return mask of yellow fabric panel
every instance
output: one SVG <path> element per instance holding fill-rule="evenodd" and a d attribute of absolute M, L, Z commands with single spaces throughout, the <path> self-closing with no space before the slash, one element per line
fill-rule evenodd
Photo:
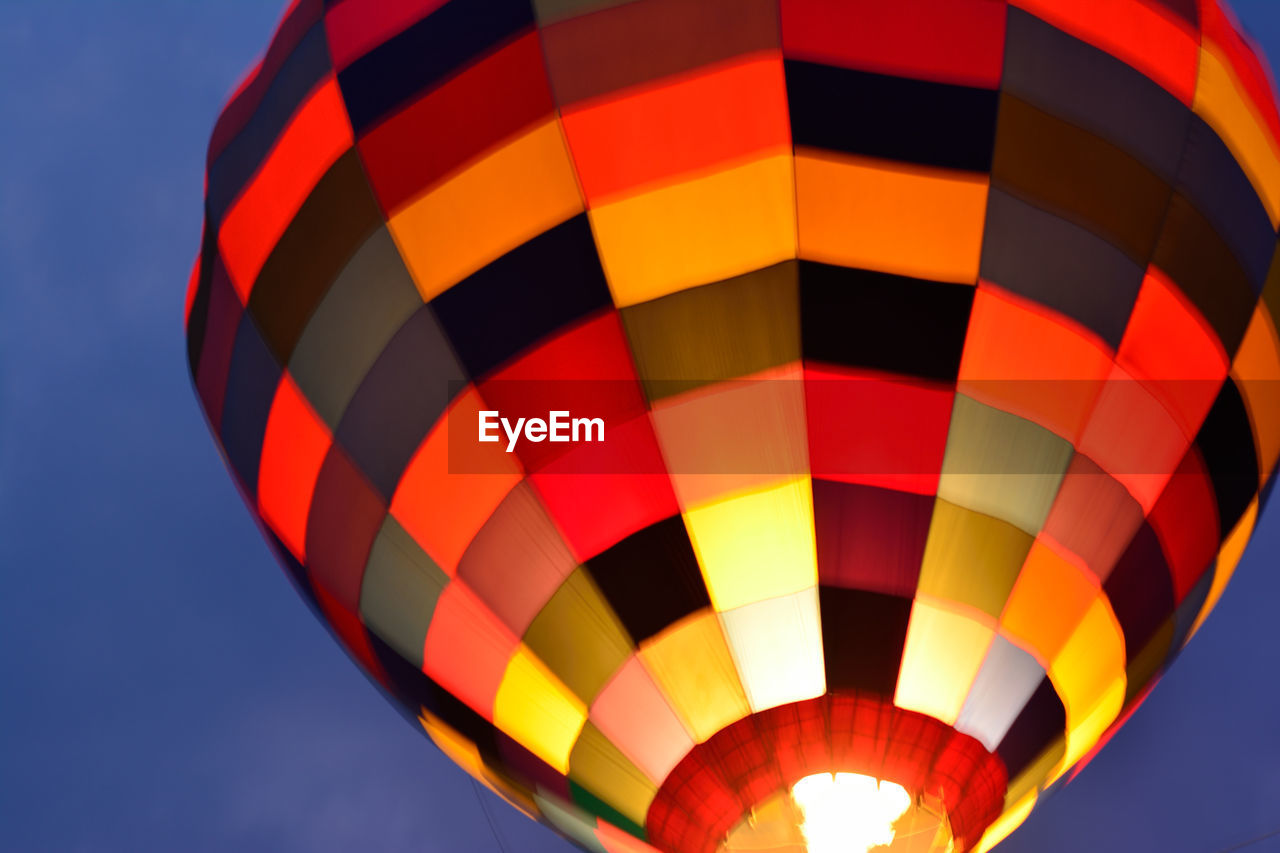
<path fill-rule="evenodd" d="M 986 405 L 958 393 L 955 400 L 937 495 L 953 504 L 1007 521 L 1031 535 L 1036 535 L 1044 524 L 1074 451 L 1069 442 L 1031 421 Z"/>
<path fill-rule="evenodd" d="M 591 723 L 587 723 L 573 748 L 569 764 L 570 778 L 625 816 L 641 826 L 645 824 L 648 808 L 657 792 L 657 783 L 649 779 Z"/>
<path fill-rule="evenodd" d="M 587 718 L 587 707 L 522 644 L 513 656 L 505 672 L 497 693 L 494 712 L 494 723 L 503 731 L 560 772 L 568 772 L 570 752 Z"/>
<path fill-rule="evenodd" d="M 1022 648 L 1030 652 L 1046 668 L 1057 656 L 1097 597 L 1099 589 L 1095 576 L 1087 570 L 1068 560 L 1043 541 L 1037 540 L 1030 550 L 1000 619 L 1000 631 Z"/>
<path fill-rule="evenodd" d="M 942 281 L 977 284 L 989 180 L 988 176 L 830 153 L 798 148 L 795 161 L 800 258 Z"/>
<path fill-rule="evenodd" d="M 975 853 L 987 853 L 1026 821 L 1036 803 L 1039 794 L 1033 790 L 1025 795 L 1012 806 L 1007 806 L 1004 812 L 984 833 L 975 849 Z"/>
<path fill-rule="evenodd" d="M 601 260 L 616 304 L 621 307 L 643 302 L 696 285 L 722 280 L 796 256 L 793 171 L 791 154 L 770 157 L 693 180 L 601 206 L 589 212 Z"/>
<path fill-rule="evenodd" d="M 824 659 L 817 588 L 815 586 L 801 592 L 745 605 L 720 614 L 726 637 L 752 711 L 757 712 L 780 705 L 817 697 L 826 691 Z"/>
<path fill-rule="evenodd" d="M 1117 678 L 1123 679 L 1126 665 L 1126 653 L 1123 633 L 1104 594 L 1100 592 L 1084 615 L 1076 629 L 1050 666 L 1049 675 L 1065 706 L 1069 729 L 1073 721 L 1082 720 L 1103 697 Z"/>
<path fill-rule="evenodd" d="M 1001 613 L 1034 540 L 1031 536 L 1008 522 L 938 499 L 935 506 L 920 572 L 918 591 L 924 595 L 972 606 L 996 619 Z"/>
<path fill-rule="evenodd" d="M 1067 732 L 1067 752 L 1062 765 L 1068 767 L 1085 755 L 1119 713 L 1124 702 L 1126 683 L 1126 651 L 1122 630 L 1104 594 L 1100 593 L 1049 669 L 1049 676 L 1065 707 Z"/>
<path fill-rule="evenodd" d="M 390 218 L 388 227 L 425 302 L 498 257 L 585 209 L 571 161 L 558 121 L 553 119 L 502 147 L 430 191 Z"/>
<path fill-rule="evenodd" d="M 1280 336 L 1266 307 L 1260 304 L 1256 309 L 1233 364 L 1231 374 L 1240 389 L 1251 420 L 1262 482 L 1269 477 L 1280 457 Z"/>
<path fill-rule="evenodd" d="M 803 376 L 799 361 L 747 380 L 719 383 L 657 402 L 652 409 L 652 423 L 680 506 L 688 510 L 728 496 L 780 485 L 810 471 Z"/>
<path fill-rule="evenodd" d="M 699 508 L 687 509 L 683 514 L 713 605 L 718 611 L 726 611 L 749 604 L 815 587 L 818 581 L 810 478 L 806 476 L 789 480 L 777 485 L 717 501 Z"/>
<path fill-rule="evenodd" d="M 1061 762 L 1050 775 L 1046 787 L 1056 781 L 1092 750 L 1121 712 L 1126 694 L 1126 683 L 1122 675 L 1113 682 L 1085 718 L 1073 723 L 1068 711 L 1068 729 L 1065 754 Z"/>
<path fill-rule="evenodd" d="M 698 743 L 703 742 L 722 728 L 748 715 L 750 708 L 718 619 L 711 610 L 703 610 L 684 619 L 644 643 L 639 652 L 642 662 Z"/>
<path fill-rule="evenodd" d="M 692 288 L 619 311 L 640 380 L 650 401 L 672 396 L 712 382 L 752 375 L 771 368 L 799 361 L 802 356 L 798 264 L 791 260 L 710 285 Z"/>
<path fill-rule="evenodd" d="M 1229 147 L 1250 179 L 1269 214 L 1273 227 L 1280 224 L 1280 158 L 1275 141 L 1268 134 L 1264 120 L 1255 113 L 1242 85 L 1230 67 L 1230 63 L 1212 40 L 1205 38 L 1202 43 L 1197 84 L 1193 108 L 1219 135 Z"/>
<path fill-rule="evenodd" d="M 564 582 L 532 622 L 524 637 L 525 644 L 588 706 L 633 650 L 631 639 L 603 595 L 583 568 L 579 567 Z"/>
<path fill-rule="evenodd" d="M 918 597 L 913 604 L 894 701 L 898 707 L 930 715 L 949 725 L 954 725 L 970 689 L 995 635 L 994 626 Z"/>
<path fill-rule="evenodd" d="M 1240 562 L 1257 522 L 1259 507 L 1259 500 L 1255 497 L 1238 523 L 1223 543 L 1215 564 L 1214 575 L 1209 592 L 1197 618 L 1188 634 L 1187 642 L 1194 636 L 1217 603 Z"/>

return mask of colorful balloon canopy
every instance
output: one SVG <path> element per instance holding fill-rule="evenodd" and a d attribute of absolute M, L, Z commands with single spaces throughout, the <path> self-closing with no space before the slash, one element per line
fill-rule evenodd
<path fill-rule="evenodd" d="M 1265 65 L 1216 0 L 338 0 L 298 0 L 217 123 L 210 142 L 204 242 L 187 299 L 188 355 L 196 389 L 232 475 L 299 589 L 351 654 L 450 757 L 516 805 L 590 851 L 716 851 L 758 828 L 803 778 L 837 771 L 896 784 L 941 827 L 933 845 L 989 849 L 1127 718 L 1218 600 L 1251 533 L 1280 451 L 1280 264 L 1280 121 Z M 603 442 L 478 442 L 479 414 L 560 411 L 603 421 Z"/>

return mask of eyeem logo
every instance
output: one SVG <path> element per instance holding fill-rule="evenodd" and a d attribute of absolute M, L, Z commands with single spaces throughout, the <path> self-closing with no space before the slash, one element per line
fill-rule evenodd
<path fill-rule="evenodd" d="M 518 418 L 513 425 L 509 419 L 500 416 L 498 410 L 479 411 L 478 420 L 478 441 L 492 443 L 500 442 L 499 427 L 507 439 L 506 453 L 511 453 L 521 437 L 533 443 L 548 441 L 555 443 L 582 442 L 604 442 L 604 422 L 602 418 L 572 418 L 567 410 L 550 411 L 546 420 L 539 418 Z"/>

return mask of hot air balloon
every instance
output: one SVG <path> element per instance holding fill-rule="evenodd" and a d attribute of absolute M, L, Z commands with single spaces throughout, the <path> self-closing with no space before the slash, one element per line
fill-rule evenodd
<path fill-rule="evenodd" d="M 195 388 L 228 468 L 293 582 L 348 652 L 442 751 L 513 804 L 587 850 L 683 853 L 770 849 L 989 850 L 1078 768 L 1140 703 L 1222 594 L 1255 524 L 1280 452 L 1280 264 L 1280 121 L 1265 64 L 1218 0 L 336 0 L 297 0 L 216 124 L 209 148 L 203 243 L 185 307 L 188 355 Z"/>

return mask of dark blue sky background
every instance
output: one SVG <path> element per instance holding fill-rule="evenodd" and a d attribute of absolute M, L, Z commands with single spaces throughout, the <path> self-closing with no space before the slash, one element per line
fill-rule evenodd
<path fill-rule="evenodd" d="M 228 93 L 268 40 L 280 9 L 265 0 L 73 2 L 5 0 L 0 14 L 0 464 L 0 851 L 497 851 L 471 784 L 385 703 L 314 620 L 275 565 L 224 472 L 189 385 L 182 341 L 182 299 L 199 236 L 204 151 L 211 125 Z M 1212 853 L 1280 827 L 1280 508 L 1273 504 L 1219 609 L 1133 720 L 1078 780 L 1045 804 L 1003 849 L 1004 853 Z M 567 851 L 566 843 L 484 794 L 509 851 Z M 1236 11 L 1272 57 L 1280 56 L 1280 1 L 1238 0 Z M 1280 851 L 1279 836 L 1245 850 Z"/>

